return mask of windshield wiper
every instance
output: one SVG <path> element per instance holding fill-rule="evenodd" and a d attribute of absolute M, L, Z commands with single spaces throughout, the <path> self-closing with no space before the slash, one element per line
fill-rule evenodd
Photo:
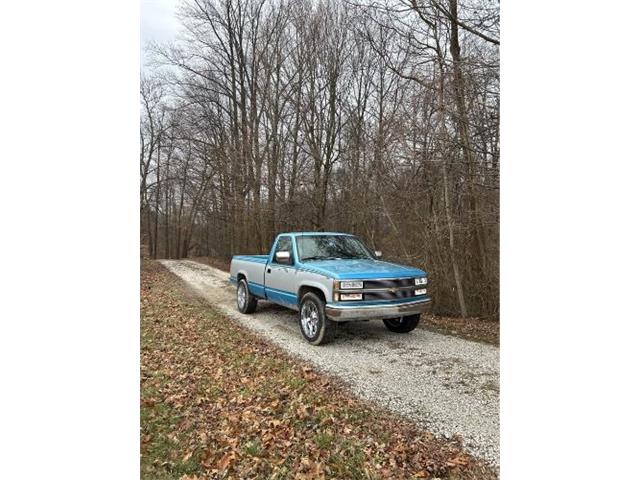
<path fill-rule="evenodd" d="M 301 260 L 301 261 L 314 260 L 327 260 L 338 259 L 338 257 L 322 256 L 309 256 L 311 257 L 306 257 Z"/>

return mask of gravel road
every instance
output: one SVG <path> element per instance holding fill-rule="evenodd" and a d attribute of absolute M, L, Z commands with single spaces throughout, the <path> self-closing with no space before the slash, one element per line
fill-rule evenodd
<path fill-rule="evenodd" d="M 265 302 L 260 302 L 256 314 L 244 315 L 237 311 L 234 287 L 228 282 L 228 273 L 196 262 L 185 260 L 161 260 L 164 266 L 183 280 L 210 303 L 235 320 L 260 334 L 290 353 L 308 362 L 321 371 L 340 377 L 349 384 L 357 395 L 366 400 L 374 402 L 415 422 L 418 426 L 447 437 L 460 433 L 467 449 L 494 466 L 499 467 L 499 348 L 493 346 L 418 329 L 406 335 L 390 333 L 380 321 L 361 322 L 345 324 L 340 327 L 333 342 L 321 347 L 310 346 L 302 338 L 297 322 L 297 313 Z"/>

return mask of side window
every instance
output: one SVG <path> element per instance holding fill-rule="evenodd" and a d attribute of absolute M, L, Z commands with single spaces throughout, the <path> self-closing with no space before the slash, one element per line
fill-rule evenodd
<path fill-rule="evenodd" d="M 293 259 L 292 242 L 291 237 L 280 237 L 276 245 L 273 255 L 272 262 L 281 263 L 293 263 Z M 281 262 L 276 259 L 276 253 L 281 251 L 285 251 L 289 252 L 290 258 L 290 262 Z"/>

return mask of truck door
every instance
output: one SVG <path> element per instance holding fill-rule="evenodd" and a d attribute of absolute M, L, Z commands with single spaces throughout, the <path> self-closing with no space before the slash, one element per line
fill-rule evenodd
<path fill-rule="evenodd" d="M 269 301 L 287 306 L 293 306 L 297 305 L 297 293 L 295 287 L 295 278 L 294 256 L 292 244 L 292 238 L 289 236 L 280 236 L 275 247 L 271 253 L 266 266 L 264 283 L 266 296 Z M 285 251 L 289 252 L 289 262 L 281 262 L 276 259 L 276 252 Z"/>

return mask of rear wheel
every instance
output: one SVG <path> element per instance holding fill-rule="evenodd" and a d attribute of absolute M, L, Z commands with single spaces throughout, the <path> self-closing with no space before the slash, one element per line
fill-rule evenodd
<path fill-rule="evenodd" d="M 247 282 L 244 278 L 238 282 L 237 291 L 237 302 L 238 310 L 242 313 L 248 314 L 256 312 L 257 302 L 257 298 L 250 293 Z"/>
<path fill-rule="evenodd" d="M 391 331 L 395 333 L 408 333 L 416 328 L 420 320 L 420 314 L 419 314 L 389 319 L 384 319 L 383 322 L 387 328 Z"/>
<path fill-rule="evenodd" d="M 307 341 L 313 345 L 320 345 L 329 342 L 335 334 L 336 323 L 325 316 L 325 303 L 316 293 L 310 292 L 304 295 L 300 301 L 299 318 L 299 324 L 302 335 Z"/>

